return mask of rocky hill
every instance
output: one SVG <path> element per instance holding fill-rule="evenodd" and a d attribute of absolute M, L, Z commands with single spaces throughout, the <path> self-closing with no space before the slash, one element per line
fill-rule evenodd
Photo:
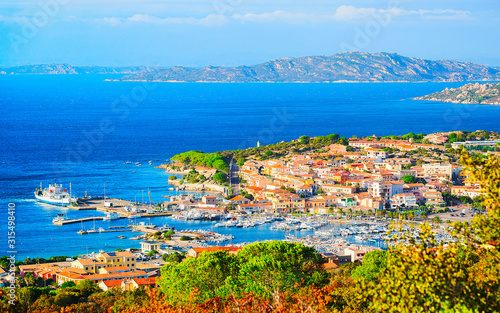
<path fill-rule="evenodd" d="M 42 64 L 38 65 L 30 65 L 7 67 L 0 67 L 0 74 L 6 75 L 25 74 L 132 74 L 146 71 L 146 67 L 111 67 L 89 66 L 74 66 L 66 64 Z"/>
<path fill-rule="evenodd" d="M 500 83 L 487 83 L 483 84 L 477 83 L 471 83 L 460 87 L 451 89 L 446 88 L 445 90 L 421 97 L 413 98 L 417 100 L 442 101 L 446 102 L 457 103 L 472 104 L 470 103 L 487 104 L 500 105 Z"/>
<path fill-rule="evenodd" d="M 327 56 L 319 56 L 292 58 L 282 58 L 251 66 L 225 67 L 208 66 L 203 68 L 192 68 L 179 66 L 168 68 L 160 68 L 151 71 L 125 76 L 120 80 L 138 80 L 176 82 L 346 82 L 410 82 L 433 81 L 455 81 L 500 80 L 500 69 L 477 64 L 446 60 L 433 61 L 416 58 L 405 57 L 398 54 L 384 53 L 378 53 L 372 54 L 360 52 L 348 52 Z"/>

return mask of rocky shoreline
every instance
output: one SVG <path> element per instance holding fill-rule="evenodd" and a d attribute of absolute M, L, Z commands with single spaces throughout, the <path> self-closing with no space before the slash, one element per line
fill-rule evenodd
<path fill-rule="evenodd" d="M 188 191 L 199 191 L 216 193 L 221 195 L 226 196 L 228 191 L 228 188 L 224 186 L 216 184 L 208 180 L 204 182 L 196 183 L 189 183 L 184 181 L 181 185 L 181 179 L 176 179 L 174 180 L 169 180 L 169 184 L 170 184 L 181 190 Z M 173 169 L 171 164 L 162 164 L 154 168 L 163 169 L 167 173 L 175 175 L 187 175 L 192 170 L 183 168 L 181 169 Z M 210 179 L 216 171 L 212 169 L 208 169 L 203 167 L 196 167 L 196 169 L 199 173 L 204 175 Z M 173 166 L 179 166 L 178 164 Z"/>
<path fill-rule="evenodd" d="M 424 96 L 413 98 L 415 100 L 438 101 L 451 103 L 470 104 L 481 104 L 500 105 L 500 83 L 471 83 L 460 87 L 450 89 L 446 88 L 445 90 Z"/>

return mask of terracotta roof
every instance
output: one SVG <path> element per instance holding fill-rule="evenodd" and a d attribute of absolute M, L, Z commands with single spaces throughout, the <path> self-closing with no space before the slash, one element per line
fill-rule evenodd
<path fill-rule="evenodd" d="M 138 278 L 132 279 L 139 285 L 152 285 L 156 284 L 156 278 L 154 277 L 150 277 L 146 278 Z"/>
<path fill-rule="evenodd" d="M 124 279 L 116 279 L 118 280 L 113 280 L 103 281 L 104 284 L 109 288 L 113 287 L 120 286 Z"/>
<path fill-rule="evenodd" d="M 87 277 L 82 276 L 84 275 L 79 275 L 71 272 L 65 271 L 61 272 L 56 274 L 60 276 L 61 276 L 74 280 L 83 280 Z"/>
<path fill-rule="evenodd" d="M 103 264 L 106 264 L 106 262 L 94 259 L 78 259 L 75 261 L 78 261 L 81 265 L 86 266 L 91 266 Z"/>
<path fill-rule="evenodd" d="M 246 198 L 243 197 L 241 196 L 236 196 L 229 200 L 230 201 L 239 201 Z"/>

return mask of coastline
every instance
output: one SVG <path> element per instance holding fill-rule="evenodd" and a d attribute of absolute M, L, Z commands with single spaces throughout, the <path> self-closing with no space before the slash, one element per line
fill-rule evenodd
<path fill-rule="evenodd" d="M 170 180 L 167 182 L 180 190 L 187 191 L 200 192 L 208 192 L 218 194 L 223 196 L 227 196 L 227 187 L 215 184 L 208 181 L 205 183 L 190 183 L 184 182 L 180 184 L 182 177 L 180 179 Z M 158 169 L 163 169 L 166 173 L 174 175 L 181 175 L 183 176 L 189 174 L 190 170 L 186 169 L 182 170 L 175 170 L 170 167 L 169 164 L 163 164 L 154 167 Z M 196 166 L 196 169 L 202 174 L 209 176 L 209 172 L 214 170 Z"/>

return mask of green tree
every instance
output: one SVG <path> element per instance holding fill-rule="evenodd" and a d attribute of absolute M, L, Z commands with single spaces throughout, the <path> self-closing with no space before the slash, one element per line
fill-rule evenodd
<path fill-rule="evenodd" d="M 98 292 L 101 290 L 96 283 L 88 279 L 84 279 L 84 280 L 79 281 L 77 285 L 75 286 L 79 289 L 82 296 L 87 297 L 94 293 Z"/>
<path fill-rule="evenodd" d="M 328 276 L 322 266 L 326 260 L 311 247 L 307 247 L 302 244 L 297 244 L 279 241 L 270 241 L 251 244 L 246 246 L 239 252 L 237 256 L 239 260 L 240 267 L 238 275 L 238 280 L 242 292 L 251 292 L 267 298 L 275 297 L 281 292 L 290 291 L 302 286 L 308 286 L 312 284 L 319 286 L 325 285 L 328 281 Z"/>
<path fill-rule="evenodd" d="M 174 175 L 170 175 L 169 178 L 169 180 L 176 180 L 177 178 L 178 177 Z"/>
<path fill-rule="evenodd" d="M 341 137 L 339 140 L 339 144 L 347 146 L 349 144 L 349 140 L 345 137 Z"/>
<path fill-rule="evenodd" d="M 408 184 L 413 184 L 417 182 L 416 178 L 414 176 L 410 175 L 405 175 L 403 176 L 402 176 L 401 180 Z"/>
<path fill-rule="evenodd" d="M 231 294 L 230 287 L 233 283 L 233 277 L 235 277 L 237 272 L 237 260 L 235 256 L 230 254 L 226 251 L 218 251 L 201 253 L 197 258 L 188 258 L 179 263 L 172 262 L 165 265 L 161 270 L 161 276 L 158 280 L 158 285 L 169 301 L 175 303 L 188 301 L 193 291 L 196 289 L 198 293 L 196 294 L 195 301 L 202 302 L 214 297 L 220 296 L 225 297 Z"/>
<path fill-rule="evenodd" d="M 368 253 L 364 256 L 362 265 L 358 267 L 352 271 L 352 277 L 356 279 L 362 279 L 371 281 L 376 280 L 381 271 L 387 267 L 387 262 L 388 252 L 383 250 L 375 250 Z"/>
<path fill-rule="evenodd" d="M 246 161 L 246 159 L 244 158 L 239 158 L 237 162 L 240 168 L 241 167 L 242 167 Z"/>
<path fill-rule="evenodd" d="M 55 296 L 54 301 L 56 305 L 63 307 L 78 303 L 80 298 L 80 293 L 73 288 L 69 288 L 62 290 Z"/>
<path fill-rule="evenodd" d="M 226 174 L 222 172 L 217 172 L 219 173 L 214 174 L 213 179 L 216 182 L 223 182 L 227 181 L 227 176 Z"/>
<path fill-rule="evenodd" d="M 162 259 L 167 263 L 171 263 L 176 264 L 180 262 L 184 259 L 184 256 L 181 254 L 177 252 L 173 252 L 175 253 L 165 254 L 163 254 Z"/>
<path fill-rule="evenodd" d="M 76 284 L 72 281 L 66 281 L 68 282 L 64 282 L 61 286 L 61 289 L 70 288 L 76 287 Z"/>
<path fill-rule="evenodd" d="M 308 144 L 310 140 L 310 137 L 308 136 L 303 136 L 299 137 L 299 142 L 302 144 Z"/>
<path fill-rule="evenodd" d="M 35 283 L 35 279 L 32 273 L 29 272 L 25 274 L 24 279 L 24 280 L 28 286 L 33 286 Z"/>
<path fill-rule="evenodd" d="M 337 134 L 329 134 L 331 135 L 327 135 L 326 138 L 329 140 L 334 142 L 338 140 L 339 139 L 339 135 Z"/>

